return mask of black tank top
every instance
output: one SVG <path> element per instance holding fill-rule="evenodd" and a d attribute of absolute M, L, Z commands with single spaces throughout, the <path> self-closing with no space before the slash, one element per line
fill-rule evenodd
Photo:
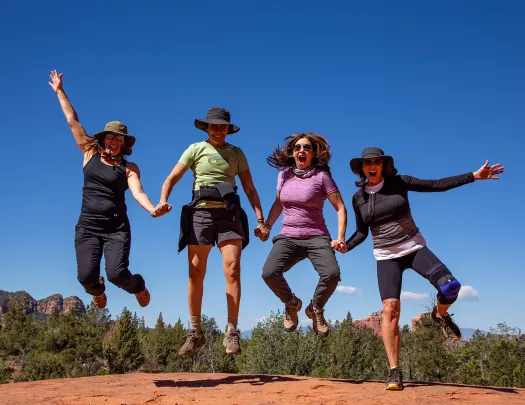
<path fill-rule="evenodd" d="M 128 221 L 127 216 L 127 208 L 125 202 L 125 192 L 128 188 L 126 172 L 126 166 L 127 162 L 123 159 L 121 165 L 117 166 L 111 166 L 104 164 L 101 160 L 100 154 L 96 153 L 88 162 L 84 167 L 84 182 L 81 211 L 79 222 L 86 225 L 101 225 L 111 223 L 116 226 Z"/>

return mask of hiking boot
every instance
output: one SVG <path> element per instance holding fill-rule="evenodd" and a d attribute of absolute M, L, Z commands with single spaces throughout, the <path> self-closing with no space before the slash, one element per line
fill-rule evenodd
<path fill-rule="evenodd" d="M 135 294 L 135 296 L 138 302 L 141 307 L 146 307 L 150 302 L 150 295 L 148 290 L 146 289 L 148 288 L 143 288 L 145 289 L 140 292 Z"/>
<path fill-rule="evenodd" d="M 444 334 L 446 338 L 456 341 L 460 340 L 462 336 L 460 329 L 452 319 L 448 313 L 444 316 L 440 316 L 437 312 L 437 306 L 434 306 L 431 316 L 433 321 L 437 322 L 441 327 Z"/>
<path fill-rule="evenodd" d="M 226 331 L 223 341 L 223 345 L 225 346 L 227 354 L 236 355 L 241 355 L 240 338 L 240 331 L 237 329 L 231 328 L 227 333 Z"/>
<path fill-rule="evenodd" d="M 101 295 L 97 296 L 93 296 L 92 300 L 95 306 L 98 308 L 102 309 L 106 307 L 107 303 L 107 297 L 105 293 L 103 292 Z"/>
<path fill-rule="evenodd" d="M 328 325 L 324 317 L 324 309 L 314 309 L 312 303 L 305 308 L 306 316 L 313 321 L 313 330 L 321 337 L 325 337 L 328 335 L 329 329 Z"/>
<path fill-rule="evenodd" d="M 186 340 L 182 347 L 180 348 L 179 353 L 180 356 L 191 356 L 195 354 L 201 346 L 203 346 L 206 342 L 204 335 L 202 331 L 198 331 L 195 329 L 190 329 L 187 333 Z"/>
<path fill-rule="evenodd" d="M 389 375 L 385 383 L 386 387 L 386 390 L 403 390 L 403 386 L 402 375 L 401 370 L 397 367 L 393 368 L 390 368 Z"/>
<path fill-rule="evenodd" d="M 291 332 L 295 331 L 298 325 L 298 313 L 301 309 L 302 305 L 302 301 L 298 298 L 296 298 L 296 305 L 292 306 L 285 305 L 284 327 L 287 332 Z"/>

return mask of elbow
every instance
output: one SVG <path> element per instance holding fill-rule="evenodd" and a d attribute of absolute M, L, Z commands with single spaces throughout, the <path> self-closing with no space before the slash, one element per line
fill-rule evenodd
<path fill-rule="evenodd" d="M 67 114 L 66 117 L 67 122 L 70 127 L 72 127 L 76 124 L 78 123 L 78 119 L 76 115 L 74 114 Z"/>

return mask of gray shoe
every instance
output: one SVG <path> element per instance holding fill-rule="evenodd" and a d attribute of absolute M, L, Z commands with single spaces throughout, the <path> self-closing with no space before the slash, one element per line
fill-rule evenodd
<path fill-rule="evenodd" d="M 202 331 L 198 331 L 194 329 L 190 329 L 187 333 L 186 340 L 183 346 L 180 348 L 179 353 L 180 356 L 192 356 L 197 352 L 199 348 L 203 346 L 206 342 L 204 335 Z"/>
<path fill-rule="evenodd" d="M 285 306 L 284 327 L 287 332 L 291 332 L 295 331 L 298 325 L 298 313 L 301 309 L 302 305 L 302 301 L 296 297 L 296 301 L 297 301 L 295 306 Z"/>
<path fill-rule="evenodd" d="M 311 303 L 306 307 L 305 312 L 308 318 L 312 320 L 313 324 L 313 330 L 321 337 L 326 337 L 329 332 L 329 328 L 327 323 L 324 317 L 324 309 L 313 309 L 313 304 Z"/>
<path fill-rule="evenodd" d="M 227 354 L 236 355 L 241 355 L 240 338 L 240 332 L 238 329 L 230 328 L 230 330 L 226 332 L 223 341 L 223 345 L 225 346 Z"/>

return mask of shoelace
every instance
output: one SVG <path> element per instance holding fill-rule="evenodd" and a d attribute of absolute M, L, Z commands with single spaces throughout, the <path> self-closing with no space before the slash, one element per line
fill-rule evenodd
<path fill-rule="evenodd" d="M 191 342 L 196 341 L 200 339 L 200 333 L 196 331 L 189 331 L 187 335 L 187 337 Z"/>
<path fill-rule="evenodd" d="M 233 332 L 229 332 L 227 336 L 227 340 L 230 342 L 234 343 L 238 343 L 240 338 L 240 333 L 237 331 Z"/>
<path fill-rule="evenodd" d="M 314 311 L 317 317 L 319 322 L 322 326 L 326 326 L 327 325 L 326 321 L 324 317 L 324 310 L 317 310 L 319 311 Z"/>

